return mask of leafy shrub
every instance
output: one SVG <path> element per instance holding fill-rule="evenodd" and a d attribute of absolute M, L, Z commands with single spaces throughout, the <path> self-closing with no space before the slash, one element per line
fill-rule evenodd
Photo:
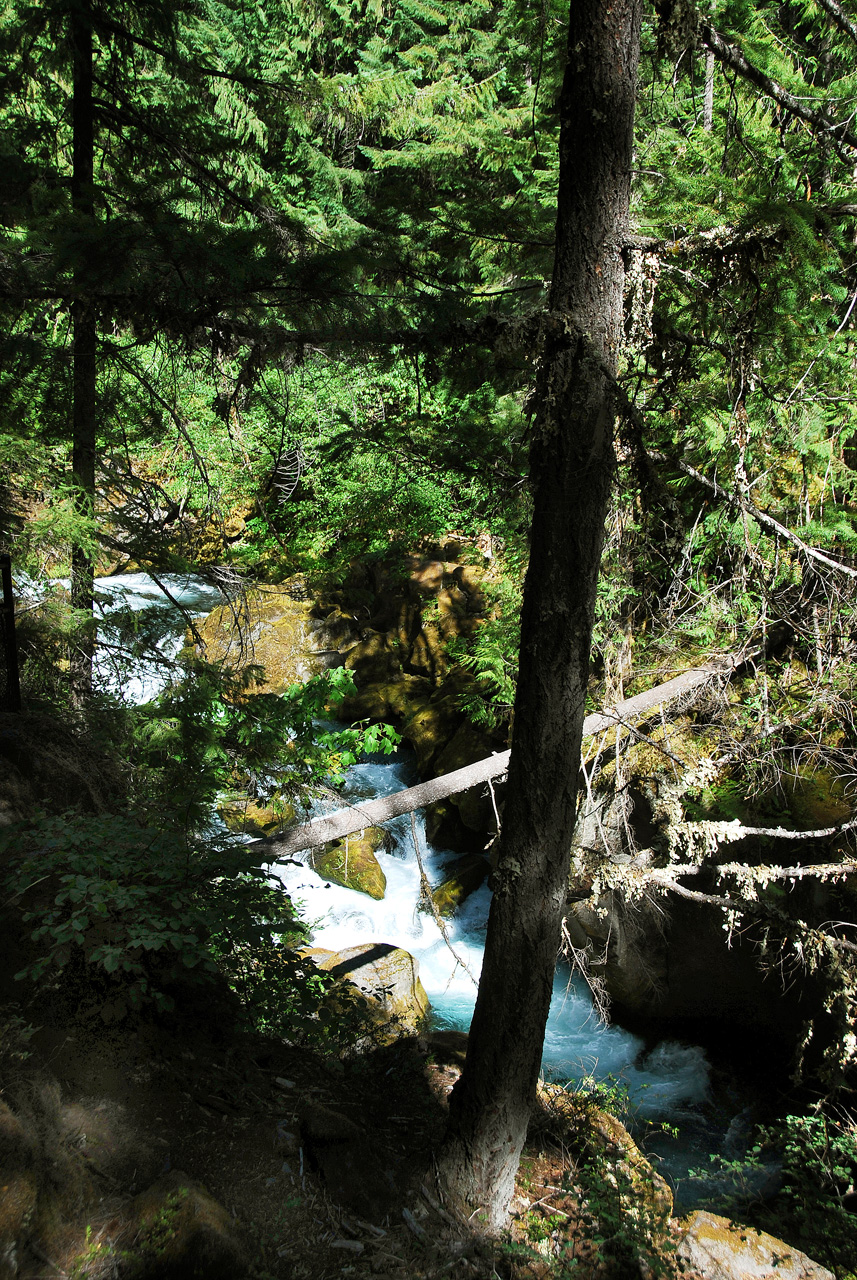
<path fill-rule="evenodd" d="M 8 864 L 7 885 L 20 905 L 38 954 L 17 977 L 48 985 L 69 969 L 82 965 L 129 1005 L 151 1004 L 169 1010 L 178 983 L 210 981 L 222 971 L 252 1004 L 252 974 L 274 985 L 282 1022 L 294 1022 L 293 1032 L 306 1031 L 325 989 L 317 974 L 304 975 L 301 963 L 286 946 L 304 940 L 305 930 L 289 898 L 255 854 L 245 846 L 213 839 L 189 844 L 178 831 L 142 826 L 127 815 L 89 816 L 66 814 L 5 830 L 0 841 L 0 855 Z"/>
<path fill-rule="evenodd" d="M 812 1114 L 805 1116 L 787 1116 L 782 1124 L 762 1131 L 757 1153 L 766 1145 L 782 1152 L 782 1184 L 779 1194 L 771 1204 L 763 1206 L 755 1216 L 760 1226 L 787 1241 L 833 1271 L 838 1280 L 853 1280 L 857 1275 L 857 1218 L 851 1206 L 857 1181 L 857 1118 L 844 1114 L 837 1119 L 821 1114 Z"/>

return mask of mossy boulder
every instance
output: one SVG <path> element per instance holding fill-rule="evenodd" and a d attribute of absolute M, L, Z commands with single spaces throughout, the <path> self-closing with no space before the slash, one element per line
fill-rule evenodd
<path fill-rule="evenodd" d="M 469 852 L 446 866 L 444 880 L 432 892 L 432 900 L 442 916 L 450 916 L 486 879 L 489 869 L 488 859 L 479 854 Z"/>
<path fill-rule="evenodd" d="M 418 961 L 406 951 L 391 944 L 369 942 L 335 952 L 316 948 L 305 949 L 301 954 L 312 960 L 319 968 L 347 982 L 356 989 L 365 1004 L 367 1016 L 375 1031 L 372 1041 L 391 1042 L 401 1037 L 418 1033 L 423 1027 L 430 1008 L 428 998 L 420 980 Z"/>
<path fill-rule="evenodd" d="M 394 677 L 401 671 L 401 664 L 396 649 L 388 636 L 382 633 L 373 632 L 351 647 L 345 655 L 345 666 L 353 672 L 358 688 Z"/>
<path fill-rule="evenodd" d="M 415 750 L 419 774 L 424 778 L 434 775 L 436 761 L 464 720 L 454 695 L 444 695 L 414 707 L 403 726 L 403 736 L 411 742 Z"/>
<path fill-rule="evenodd" d="M 236 796 L 223 800 L 218 806 L 218 812 L 227 828 L 234 833 L 248 835 L 260 838 L 271 836 L 280 832 L 295 821 L 295 810 L 291 804 L 274 805 L 265 805 L 254 799 L 244 796 Z"/>
<path fill-rule="evenodd" d="M 433 769 L 435 776 L 441 776 L 455 771 L 485 758 L 498 748 L 498 743 L 487 733 L 468 721 L 463 721 L 435 759 Z M 482 785 L 454 794 L 450 799 L 455 805 L 464 826 L 472 831 L 482 833 L 496 831 L 496 820 L 491 795 L 486 786 Z M 495 801 L 498 784 L 495 783 Z"/>
<path fill-rule="evenodd" d="M 561 1085 L 541 1081 L 538 1086 L 538 1098 L 547 1126 L 568 1142 L 570 1149 L 599 1169 L 605 1186 L 611 1188 L 622 1212 L 631 1214 L 654 1244 L 666 1237 L 673 1206 L 672 1191 L 667 1183 L 640 1151 L 627 1129 L 616 1117 L 593 1105 L 589 1099 L 566 1091 Z"/>
<path fill-rule="evenodd" d="M 332 843 L 310 853 L 310 864 L 319 876 L 349 889 L 366 894 L 377 900 L 383 899 L 386 891 L 386 877 L 375 855 L 375 851 L 383 845 L 387 835 L 382 828 L 370 827 L 358 835 L 346 837 L 343 841 Z"/>
<path fill-rule="evenodd" d="M 401 721 L 411 714 L 415 706 L 427 703 L 431 694 L 432 686 L 429 680 L 410 674 L 403 674 L 393 679 L 374 682 L 365 686 L 355 695 L 346 697 L 336 708 L 336 716 L 349 724 L 362 719 L 377 721 Z"/>
<path fill-rule="evenodd" d="M 119 1257 L 121 1280 L 238 1280 L 249 1272 L 249 1260 L 243 1244 L 237 1235 L 230 1213 L 203 1187 L 178 1170 L 166 1174 L 132 1202 Z"/>
<path fill-rule="evenodd" d="M 790 1245 L 756 1228 L 740 1226 L 726 1218 L 698 1209 L 683 1221 L 684 1234 L 677 1248 L 677 1256 L 682 1266 L 704 1276 L 708 1280 L 747 1280 L 751 1277 L 758 1277 L 762 1280 L 834 1280 L 833 1273 Z"/>
<path fill-rule="evenodd" d="M 314 616 L 311 601 L 299 598 L 304 594 L 299 584 L 287 582 L 279 585 L 262 585 L 247 593 L 246 606 L 218 606 L 197 626 L 205 646 L 205 656 L 209 661 L 227 664 L 237 669 L 254 662 L 265 668 L 265 690 L 278 693 L 320 671 L 341 664 L 341 614 L 335 618 L 334 637 L 329 641 L 322 620 Z"/>

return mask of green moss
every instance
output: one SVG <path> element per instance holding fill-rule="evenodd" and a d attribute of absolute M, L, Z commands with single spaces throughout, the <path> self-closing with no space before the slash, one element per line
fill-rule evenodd
<path fill-rule="evenodd" d="M 312 866 L 320 876 L 342 886 L 365 894 L 377 900 L 383 899 L 386 891 L 386 877 L 373 851 L 380 846 L 373 835 L 358 839 L 348 837 L 343 841 L 313 852 L 311 859 Z M 379 828 L 370 828 L 369 832 L 378 832 Z M 382 842 L 384 833 L 380 832 Z"/>

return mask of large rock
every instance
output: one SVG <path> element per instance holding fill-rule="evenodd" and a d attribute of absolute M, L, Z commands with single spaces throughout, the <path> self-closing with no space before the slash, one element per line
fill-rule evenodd
<path fill-rule="evenodd" d="M 339 885 L 365 894 L 377 900 L 383 899 L 386 891 L 386 877 L 375 855 L 375 850 L 383 845 L 386 835 L 382 828 L 370 827 L 359 835 L 347 837 L 343 840 L 312 851 L 309 856 L 310 864 L 318 875 Z"/>
<path fill-rule="evenodd" d="M 486 879 L 490 867 L 487 859 L 480 854 L 470 853 L 455 860 L 446 867 L 444 880 L 432 892 L 432 900 L 442 916 L 450 916 Z"/>
<path fill-rule="evenodd" d="M 683 1222 L 685 1233 L 677 1249 L 678 1257 L 702 1276 L 704 1280 L 834 1280 L 833 1273 L 812 1260 L 803 1253 L 774 1237 L 753 1228 L 734 1225 L 728 1219 L 698 1209 Z"/>
<path fill-rule="evenodd" d="M 377 721 L 402 720 L 410 714 L 414 706 L 426 703 L 430 698 L 432 687 L 428 679 L 408 674 L 403 674 L 394 679 L 375 682 L 366 685 L 355 695 L 346 696 L 336 708 L 335 713 L 339 719 L 348 722 L 366 719 Z"/>
<path fill-rule="evenodd" d="M 465 720 L 435 758 L 433 770 L 436 776 L 445 775 L 485 758 L 498 748 L 498 742 L 482 729 Z M 491 794 L 487 786 L 481 785 L 453 795 L 450 800 L 457 808 L 462 824 L 468 829 L 481 835 L 487 832 L 495 833 L 497 825 Z M 494 783 L 495 801 L 498 783 Z"/>
<path fill-rule="evenodd" d="M 345 655 L 345 666 L 353 672 L 358 688 L 362 688 L 369 684 L 386 681 L 394 677 L 401 672 L 401 665 L 397 651 L 388 636 L 382 633 L 370 632 L 366 637 L 351 647 Z"/>
<path fill-rule="evenodd" d="M 594 1106 L 587 1100 L 565 1090 L 561 1085 L 543 1081 L 538 1087 L 538 1099 L 554 1122 L 566 1128 L 570 1147 L 582 1150 L 586 1156 L 595 1158 L 615 1192 L 624 1211 L 634 1210 L 638 1221 L 646 1220 L 648 1231 L 654 1241 L 666 1235 L 673 1206 L 673 1197 L 669 1185 L 645 1157 L 624 1125 L 614 1116 Z"/>
<path fill-rule="evenodd" d="M 262 838 L 280 833 L 295 820 L 295 809 L 290 803 L 277 806 L 263 804 L 247 796 L 238 795 L 222 801 L 218 806 L 218 812 L 227 828 L 232 832 Z"/>
<path fill-rule="evenodd" d="M 235 1230 L 231 1216 L 202 1186 L 176 1170 L 165 1175 L 132 1202 L 120 1255 L 120 1274 L 123 1280 L 236 1280 L 247 1274 L 249 1263 L 247 1253 Z"/>
<path fill-rule="evenodd" d="M 405 950 L 386 943 L 366 943 L 336 952 L 311 947 L 301 952 L 324 971 L 351 984 L 364 1000 L 369 1020 L 380 1033 L 374 1039 L 389 1042 L 404 1036 L 416 1034 L 422 1029 L 430 1008 L 428 998 L 420 980 L 418 961 Z"/>
<path fill-rule="evenodd" d="M 347 618 L 338 610 L 332 611 L 329 635 L 323 618 L 319 618 L 310 601 L 300 598 L 303 593 L 295 583 L 285 583 L 277 586 L 261 585 L 247 593 L 246 608 L 228 605 L 218 607 L 197 625 L 205 645 L 205 656 L 209 661 L 229 664 L 237 669 L 254 662 L 264 666 L 267 690 L 279 693 L 321 671 L 342 664 L 342 652 L 348 645 L 345 637 Z"/>
<path fill-rule="evenodd" d="M 303 1104 L 300 1119 L 301 1136 L 310 1164 L 323 1180 L 331 1197 L 340 1204 L 371 1220 L 381 1220 L 387 1212 L 392 1188 L 370 1139 L 363 1129 L 341 1113 L 310 1101 Z"/>

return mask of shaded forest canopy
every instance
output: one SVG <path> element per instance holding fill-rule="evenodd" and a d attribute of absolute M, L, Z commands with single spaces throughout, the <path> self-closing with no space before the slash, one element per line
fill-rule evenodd
<path fill-rule="evenodd" d="M 857 413 L 855 409 L 857 12 L 832 0 L 644 4 L 629 90 L 628 211 L 605 231 L 593 275 L 622 294 L 603 342 L 568 283 L 569 174 L 592 169 L 570 102 L 569 8 L 558 0 L 277 0 L 273 3 L 64 0 L 45 6 L 7 0 L 0 27 L 0 551 L 12 557 L 23 715 L 56 723 L 65 774 L 81 743 L 92 766 L 80 796 L 33 774 L 4 808 L 3 872 L 26 945 L 20 968 L 34 993 L 89 979 L 123 988 L 126 1011 L 180 1006 L 186 978 L 229 984 L 255 1028 L 336 1055 L 355 1028 L 319 1019 L 330 985 L 298 958 L 307 928 L 263 861 L 301 848 L 297 823 L 361 754 L 412 742 L 443 828 L 481 852 L 502 830 L 503 798 L 483 786 L 528 731 L 517 688 L 532 688 L 521 605 L 551 557 L 535 539 L 551 444 L 578 433 L 554 370 L 566 357 L 598 387 L 610 426 L 595 478 L 606 494 L 595 609 L 579 645 L 591 739 L 584 743 L 566 918 L 583 902 L 642 934 L 677 896 L 717 914 L 729 936 L 749 938 L 769 968 L 799 975 L 816 1004 L 792 1046 L 795 1076 L 853 1144 L 857 1003 L 853 805 L 857 668 Z M 169 612 L 121 613 L 98 632 L 110 574 L 149 572 L 171 604 L 172 574 L 196 574 L 218 590 L 240 657 L 219 660 L 202 623 L 192 621 L 177 659 L 160 653 Z M 326 637 L 329 670 L 278 687 L 254 657 L 253 601 L 260 586 L 299 600 Z M 273 836 L 242 847 L 209 836 L 208 814 L 235 794 L 273 815 Z M 164 667 L 166 688 L 140 707 L 116 693 L 143 658 Z M 33 897 L 34 857 L 48 851 L 62 902 Z M 565 949 L 598 986 L 596 931 L 584 945 Z M 538 613 L 543 634 L 578 607 L 560 594 Z M 8 759 L 23 778 L 39 732 L 33 722 Z M 857 1155 L 829 1176 L 838 1208 L 857 1169 Z M 501 844 L 492 884 L 505 894 L 514 852 Z M 640 4 L 605 6 L 626 36 Z M 426 726 L 469 749 L 442 757 Z M 580 562 L 593 557 L 573 521 L 567 525 Z M 656 690 L 679 678 L 684 697 L 663 703 Z M 728 663 L 729 680 L 694 678 Z"/>

